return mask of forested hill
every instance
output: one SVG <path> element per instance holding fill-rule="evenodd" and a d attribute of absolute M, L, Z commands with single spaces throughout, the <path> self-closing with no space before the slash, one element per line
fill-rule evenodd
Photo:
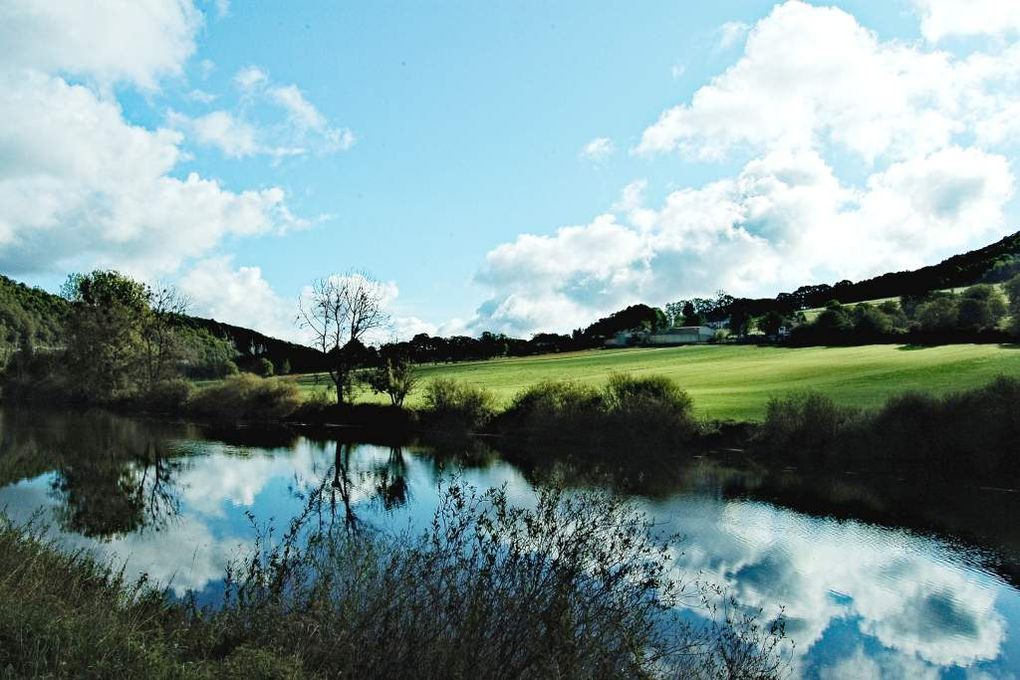
<path fill-rule="evenodd" d="M 20 283 L 0 274 L 0 359 L 28 338 L 36 348 L 58 347 L 63 345 L 62 331 L 69 304 L 63 297 Z M 246 360 L 264 357 L 270 359 L 279 368 L 286 360 L 295 372 L 318 370 L 322 359 L 316 350 L 265 335 L 254 330 L 199 317 L 185 316 L 180 319 L 182 325 L 192 329 L 208 331 L 214 337 L 229 340 L 238 351 L 238 363 L 243 365 Z"/>
<path fill-rule="evenodd" d="M 846 280 L 830 284 L 805 285 L 792 292 L 779 293 L 775 298 L 738 298 L 717 311 L 718 316 L 727 317 L 732 314 L 756 316 L 773 311 L 788 313 L 799 310 L 820 307 L 833 300 L 848 303 L 906 296 L 918 296 L 932 291 L 967 286 L 982 282 L 993 283 L 1005 281 L 1020 272 L 1020 231 L 988 246 L 948 258 L 939 263 L 914 270 L 889 273 L 857 282 Z"/>
<path fill-rule="evenodd" d="M 292 371 L 299 373 L 323 370 L 322 355 L 318 351 L 308 347 L 266 335 L 254 330 L 210 319 L 190 316 L 182 318 L 183 323 L 191 327 L 208 331 L 215 336 L 228 339 L 232 342 L 242 358 L 264 357 L 270 359 L 278 369 L 286 359 Z"/>
<path fill-rule="evenodd" d="M 930 291 L 965 286 L 980 282 L 1001 282 L 1020 272 L 1020 231 L 991 245 L 962 254 L 953 256 L 937 264 L 910 271 L 889 273 L 846 286 L 837 283 L 840 301 L 850 302 L 908 295 L 919 295 Z"/>

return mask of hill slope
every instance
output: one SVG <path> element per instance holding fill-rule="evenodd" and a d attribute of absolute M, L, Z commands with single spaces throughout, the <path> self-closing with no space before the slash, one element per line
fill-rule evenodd
<path fill-rule="evenodd" d="M 881 405 L 887 397 L 910 390 L 939 394 L 982 386 L 999 374 L 1020 376 L 1020 349 L 995 345 L 951 345 L 913 349 L 892 345 L 870 345 L 854 347 L 760 347 L 744 345 L 722 345 L 587 351 L 463 363 L 426 365 L 420 368 L 421 385 L 437 377 L 473 383 L 491 390 L 499 401 L 505 404 L 524 388 L 545 380 L 566 380 L 595 385 L 603 384 L 613 372 L 667 376 L 690 393 L 697 413 L 713 419 L 762 420 L 769 398 L 805 391 L 819 391 L 846 406 L 872 407 Z M 306 390 L 322 389 L 323 380 L 316 385 L 313 375 L 293 378 Z M 421 386 L 409 396 L 408 405 L 418 405 L 423 391 Z M 382 400 L 366 391 L 359 395 L 360 400 Z"/>

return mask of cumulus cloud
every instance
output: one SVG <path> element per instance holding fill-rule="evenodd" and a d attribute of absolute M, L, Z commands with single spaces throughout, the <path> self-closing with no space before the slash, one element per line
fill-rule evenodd
<path fill-rule="evenodd" d="M 719 30 L 719 45 L 720 49 L 727 49 L 734 46 L 742 40 L 747 34 L 750 29 L 749 25 L 743 22 L 737 21 L 723 23 Z"/>
<path fill-rule="evenodd" d="M 195 51 L 195 36 L 203 21 L 202 15 L 189 0 L 164 0 L 37 2 L 26 0 L 12 0 L 0 4 L 0 43 L 4 48 L 0 53 L 0 68 L 27 68 L 91 79 L 104 85 L 122 81 L 147 89 L 155 89 L 160 76 L 181 74 L 184 61 Z"/>
<path fill-rule="evenodd" d="M 228 235 L 250 235 L 278 231 L 304 224 L 286 208 L 283 190 L 275 188 L 237 193 L 225 190 L 218 182 L 192 173 L 182 180 L 170 174 L 181 158 L 179 133 L 166 129 L 151 130 L 126 123 L 117 103 L 102 98 L 85 86 L 68 84 L 64 79 L 32 71 L 0 71 L 0 87 L 7 95 L 0 100 L 0 117 L 6 122 L 0 129 L 0 197 L 0 268 L 15 273 L 61 269 L 88 264 L 119 267 L 131 272 L 157 273 L 175 270 L 184 259 L 204 254 Z"/>
<path fill-rule="evenodd" d="M 678 150 L 687 155 L 708 159 L 718 158 L 733 148 L 811 147 L 822 140 L 833 143 L 870 160 L 881 154 L 903 155 L 927 151 L 947 143 L 961 125 L 953 114 L 955 78 L 949 56 L 940 52 L 927 52 L 895 42 L 881 43 L 874 33 L 858 24 L 852 15 L 833 7 L 814 7 L 795 0 L 779 6 L 750 30 L 743 56 L 734 65 L 697 91 L 689 104 L 681 104 L 664 112 L 656 123 L 645 130 L 636 151 L 643 155 Z"/>
<path fill-rule="evenodd" d="M 998 0 L 913 0 L 921 18 L 921 30 L 926 39 L 933 42 L 956 36 L 1001 35 L 1020 32 L 1020 3 Z"/>
<path fill-rule="evenodd" d="M 673 152 L 704 160 L 745 157 L 739 174 L 702 185 L 674 190 L 658 205 L 645 204 L 643 180 L 629 185 L 613 209 L 584 225 L 563 227 L 548 235 L 526 234 L 491 250 L 476 279 L 493 291 L 469 325 L 475 332 L 490 329 L 524 334 L 540 330 L 570 330 L 633 302 L 658 303 L 722 288 L 736 295 L 769 295 L 807 283 L 861 278 L 893 270 L 916 267 L 1001 236 L 1005 228 L 1004 210 L 1013 195 L 1014 176 L 1001 146 L 1013 143 L 1020 106 L 1020 44 L 961 57 L 895 41 L 884 42 L 843 10 L 790 0 L 750 28 L 741 58 L 682 103 L 666 111 L 644 132 L 635 152 L 646 155 Z M 847 182 L 829 159 L 848 156 L 859 160 L 865 176 Z"/>
<path fill-rule="evenodd" d="M 275 187 L 237 192 L 225 189 L 218 181 L 192 173 L 183 178 L 173 173 L 184 157 L 180 132 L 167 128 L 151 129 L 128 122 L 108 86 L 118 83 L 146 89 L 156 88 L 161 77 L 179 73 L 194 48 L 194 35 L 201 25 L 201 13 L 184 0 L 153 0 L 134 3 L 5 3 L 1 9 L 0 38 L 6 47 L 0 59 L 0 118 L 5 122 L 0 128 L 0 269 L 18 274 L 107 265 L 144 277 L 175 271 L 185 260 L 206 254 L 227 237 L 280 232 L 306 224 L 287 209 L 283 190 Z M 202 119 L 195 130 L 205 138 L 231 144 L 235 153 L 243 153 L 248 141 L 220 119 Z M 81 79 L 81 84 L 68 81 L 65 74 Z"/>
<path fill-rule="evenodd" d="M 605 160 L 614 153 L 615 147 L 611 139 L 607 137 L 595 137 L 583 146 L 579 154 L 584 159 L 597 163 Z"/>
<path fill-rule="evenodd" d="M 480 308 L 471 325 L 475 332 L 488 329 L 524 334 L 538 330 L 566 330 L 588 324 L 597 316 L 636 302 L 662 303 L 689 294 L 708 294 L 721 287 L 737 295 L 767 294 L 813 281 L 833 281 L 923 265 L 938 256 L 964 247 L 977 238 L 993 236 L 1004 225 L 1003 207 L 1013 193 L 1013 179 L 1005 157 L 971 148 L 951 147 L 896 164 L 871 175 L 861 188 L 842 183 L 819 154 L 812 151 L 778 151 L 748 162 L 738 176 L 672 192 L 657 209 L 644 206 L 641 181 L 627 187 L 614 213 L 601 214 L 588 224 L 561 228 L 551 235 L 523 235 L 490 251 L 476 280 L 496 291 Z"/>
<path fill-rule="evenodd" d="M 269 335 L 299 341 L 303 339 L 295 324 L 297 313 L 297 300 L 283 298 L 275 292 L 258 267 L 254 266 L 235 267 L 230 257 L 214 257 L 199 261 L 182 275 L 178 286 L 189 298 L 193 306 L 193 313 L 226 322 L 257 329 Z"/>

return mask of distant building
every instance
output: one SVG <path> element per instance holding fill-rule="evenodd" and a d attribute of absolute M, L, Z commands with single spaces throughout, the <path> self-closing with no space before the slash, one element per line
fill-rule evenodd
<path fill-rule="evenodd" d="M 713 339 L 717 330 L 708 326 L 686 326 L 672 328 L 661 332 L 651 333 L 644 331 L 623 331 L 605 341 L 605 347 L 652 346 L 672 346 L 705 343 Z"/>

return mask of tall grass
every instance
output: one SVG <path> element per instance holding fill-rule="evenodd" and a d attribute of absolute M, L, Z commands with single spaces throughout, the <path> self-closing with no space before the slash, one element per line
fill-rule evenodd
<path fill-rule="evenodd" d="M 697 583 L 683 583 L 672 570 L 675 547 L 669 539 L 657 537 L 649 520 L 624 502 L 601 492 L 568 496 L 556 490 L 542 492 L 533 508 L 512 507 L 501 489 L 480 494 L 455 483 L 447 487 L 430 525 L 420 533 L 382 534 L 356 528 L 330 513 L 324 482 L 281 538 L 264 531 L 248 554 L 228 568 L 224 600 L 218 608 L 200 610 L 170 599 L 146 583 L 128 584 L 120 574 L 80 554 L 64 555 L 32 534 L 0 521 L 0 677 L 155 677 L 578 678 L 775 677 L 785 668 L 782 617 L 768 623 Z"/>
<path fill-rule="evenodd" d="M 227 605 L 211 618 L 224 641 L 274 649 L 300 649 L 305 669 L 327 677 L 420 678 L 549 678 L 769 677 L 782 668 L 782 622 L 761 625 L 755 611 L 697 622 L 677 611 L 684 605 L 709 615 L 718 594 L 681 581 L 671 572 L 673 544 L 655 539 L 651 522 L 624 502 L 599 492 L 570 497 L 555 489 L 542 492 L 534 508 L 512 507 L 502 489 L 479 494 L 455 483 L 447 487 L 429 528 L 422 532 L 389 536 L 352 533 L 346 525 L 297 520 L 284 539 L 236 565 L 227 589 Z M 312 504 L 307 520 L 323 506 Z"/>
<path fill-rule="evenodd" d="M 301 404 L 300 394 L 296 386 L 290 381 L 262 378 L 245 373 L 225 378 L 222 382 L 201 389 L 187 402 L 186 409 L 192 413 L 202 416 L 222 419 L 279 420 L 293 413 Z"/>

